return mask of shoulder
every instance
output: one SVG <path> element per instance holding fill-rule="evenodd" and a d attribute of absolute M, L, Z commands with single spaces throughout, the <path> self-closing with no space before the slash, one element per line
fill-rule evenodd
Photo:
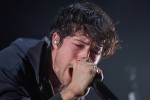
<path fill-rule="evenodd" d="M 37 51 L 42 48 L 42 46 L 45 42 L 47 40 L 43 39 L 39 40 L 38 39 L 26 38 L 20 38 L 16 39 L 13 43 L 12 41 L 11 45 L 0 51 L 0 67 L 5 67 L 5 68 L 17 66 L 18 64 L 22 64 L 24 61 L 28 60 L 28 52 L 30 52 L 32 48 L 36 47 Z"/>

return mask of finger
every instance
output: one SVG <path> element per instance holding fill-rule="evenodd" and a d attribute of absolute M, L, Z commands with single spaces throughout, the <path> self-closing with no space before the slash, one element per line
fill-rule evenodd
<path fill-rule="evenodd" d="M 101 82 L 104 78 L 104 76 L 102 70 L 100 68 L 96 67 L 96 72 L 101 78 Z"/>
<path fill-rule="evenodd" d="M 91 68 L 93 77 L 95 77 L 95 76 L 97 73 L 97 67 L 94 63 L 91 67 L 90 65 Z"/>

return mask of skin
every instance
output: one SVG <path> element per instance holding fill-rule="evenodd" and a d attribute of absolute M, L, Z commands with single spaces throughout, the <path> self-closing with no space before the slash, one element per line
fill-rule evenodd
<path fill-rule="evenodd" d="M 91 62 L 86 62 L 86 61 L 89 57 L 93 58 L 94 56 L 92 55 L 96 55 L 95 52 L 98 52 L 92 49 L 92 44 L 88 37 L 82 35 L 78 32 L 76 32 L 74 36 L 68 36 L 64 38 L 61 45 L 59 46 L 54 42 L 56 41 L 54 40 L 59 39 L 59 35 L 56 32 L 53 34 L 52 41 L 53 48 L 52 53 L 52 60 L 53 70 L 56 76 L 56 77 L 55 81 L 59 81 L 57 85 L 57 86 L 53 87 L 55 88 L 59 87 L 61 85 L 66 88 L 61 91 L 61 96 L 64 100 L 68 100 L 75 99 L 86 94 L 88 88 L 94 77 L 96 73 L 96 69 L 92 67 L 96 64 L 94 64 Z M 53 84 L 55 84 L 54 82 Z M 54 78 L 53 79 L 54 81 Z"/>

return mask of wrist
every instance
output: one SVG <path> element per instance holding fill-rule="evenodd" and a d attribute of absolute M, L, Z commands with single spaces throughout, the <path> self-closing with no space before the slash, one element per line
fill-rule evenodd
<path fill-rule="evenodd" d="M 61 96 L 63 100 L 73 100 L 77 99 L 77 97 L 73 91 L 74 90 L 70 89 L 67 88 L 65 89 L 61 92 L 60 93 Z"/>

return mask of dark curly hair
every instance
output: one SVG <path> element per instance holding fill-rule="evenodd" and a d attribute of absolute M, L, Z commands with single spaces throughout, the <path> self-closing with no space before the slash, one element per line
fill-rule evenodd
<path fill-rule="evenodd" d="M 118 46 L 118 42 L 119 40 L 115 30 L 115 25 L 109 16 L 98 6 L 94 4 L 88 2 L 85 2 L 81 3 L 75 3 L 71 5 L 61 9 L 55 17 L 50 28 L 50 39 L 54 32 L 57 32 L 60 36 L 61 43 L 64 37 L 65 38 L 67 36 L 71 36 L 75 35 L 76 32 L 80 32 L 84 35 L 88 37 L 92 42 L 94 44 L 99 46 L 103 46 L 102 58 L 103 57 L 107 57 L 113 54 L 117 48 Z"/>

